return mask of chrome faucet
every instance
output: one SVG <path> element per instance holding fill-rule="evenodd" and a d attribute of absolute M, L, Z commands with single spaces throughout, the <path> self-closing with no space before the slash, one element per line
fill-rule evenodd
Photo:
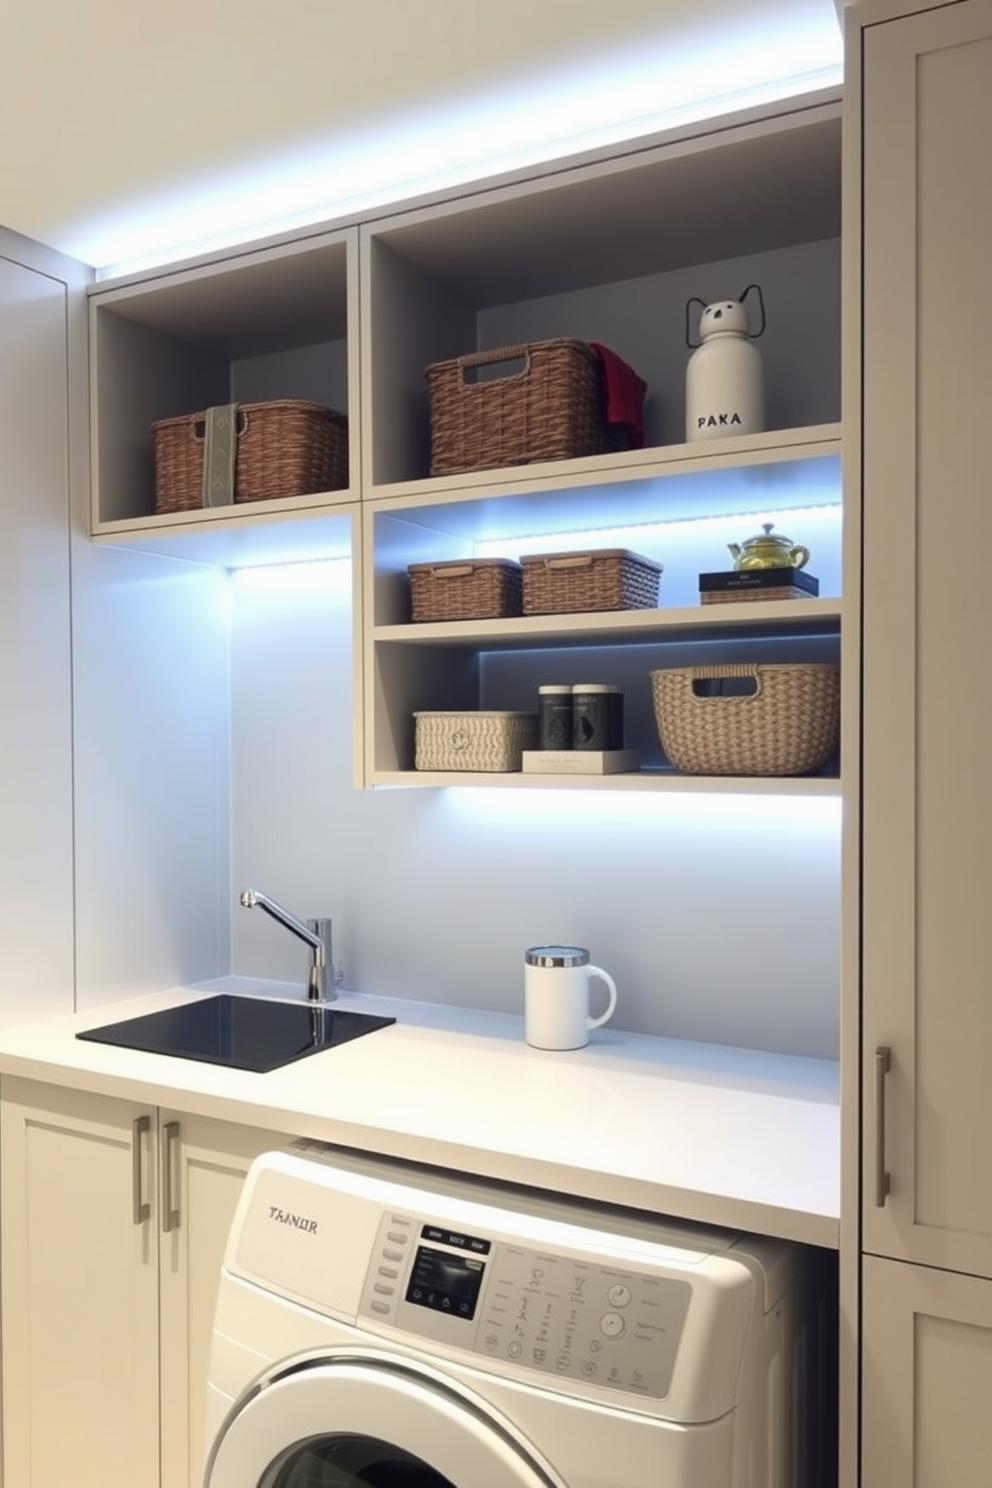
<path fill-rule="evenodd" d="M 309 919 L 303 922 L 262 892 L 247 887 L 240 895 L 240 904 L 247 908 L 259 907 L 310 946 L 311 954 L 307 993 L 308 999 L 314 1002 L 327 1002 L 335 1000 L 332 952 L 332 921 L 328 918 Z"/>

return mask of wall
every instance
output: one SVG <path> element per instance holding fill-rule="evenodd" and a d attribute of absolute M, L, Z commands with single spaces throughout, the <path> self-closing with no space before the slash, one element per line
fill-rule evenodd
<path fill-rule="evenodd" d="M 247 883 L 263 889 L 301 916 L 330 915 L 335 923 L 335 951 L 350 989 L 521 1013 L 523 951 L 539 941 L 578 941 L 616 976 L 620 989 L 618 1028 L 830 1057 L 837 1054 L 840 806 L 838 800 L 720 796 L 653 797 L 637 792 L 388 789 L 357 793 L 350 788 L 350 602 L 347 565 L 341 563 L 230 577 L 232 800 L 231 903 Z M 233 969 L 245 975 L 304 980 L 307 949 L 265 915 L 236 908 L 232 920 Z"/>

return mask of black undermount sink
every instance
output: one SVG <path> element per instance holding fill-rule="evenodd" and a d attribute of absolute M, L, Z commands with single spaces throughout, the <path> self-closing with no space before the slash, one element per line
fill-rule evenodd
<path fill-rule="evenodd" d="M 140 1051 L 167 1055 L 257 1072 L 269 1072 L 317 1052 L 332 1048 L 394 1023 L 396 1018 L 360 1013 L 305 1001 L 291 1002 L 222 994 L 77 1033 L 78 1038 Z"/>

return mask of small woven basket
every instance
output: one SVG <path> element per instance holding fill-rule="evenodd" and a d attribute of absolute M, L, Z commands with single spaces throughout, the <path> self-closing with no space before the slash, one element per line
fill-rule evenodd
<path fill-rule="evenodd" d="M 522 570 L 520 564 L 512 560 L 496 559 L 471 559 L 463 561 L 412 564 L 407 567 L 410 580 L 412 621 L 417 622 L 520 616 L 522 607 Z"/>
<path fill-rule="evenodd" d="M 524 556 L 522 560 L 523 574 L 523 614 L 538 614 L 657 608 L 662 565 L 623 548 L 576 553 L 560 553 Z"/>
<path fill-rule="evenodd" d="M 629 437 L 621 427 L 607 422 L 603 368 L 598 354 L 586 342 L 566 337 L 469 354 L 429 366 L 426 370 L 430 401 L 432 476 L 598 454 L 628 447 Z M 502 363 L 523 364 L 502 376 L 470 379 L 468 375 L 479 367 Z"/>
<path fill-rule="evenodd" d="M 341 489 L 349 485 L 347 416 L 315 403 L 299 400 L 275 400 L 238 406 L 233 501 L 246 502 Z M 156 421 L 152 426 L 155 461 L 156 512 L 163 513 L 202 508 L 206 413 L 202 412 Z"/>
<path fill-rule="evenodd" d="M 805 774 L 821 768 L 839 746 L 839 667 L 834 664 L 755 664 L 716 665 L 658 670 L 650 673 L 656 722 L 663 751 L 675 769 L 695 774 L 772 776 Z M 740 679 L 750 679 L 754 690 L 742 693 Z"/>
<path fill-rule="evenodd" d="M 415 766 L 416 770 L 490 772 L 516 772 L 521 770 L 523 750 L 536 748 L 538 733 L 537 714 L 507 711 L 481 711 L 468 713 L 452 712 L 415 712 Z"/>

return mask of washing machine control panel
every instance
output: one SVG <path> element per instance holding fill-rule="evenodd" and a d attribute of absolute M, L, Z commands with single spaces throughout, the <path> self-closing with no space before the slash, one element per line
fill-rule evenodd
<path fill-rule="evenodd" d="M 678 1349 L 692 1293 L 692 1283 L 682 1278 L 464 1231 L 394 1211 L 385 1215 L 365 1284 L 361 1310 L 365 1318 L 487 1358 L 504 1369 L 507 1365 L 649 1398 L 664 1399 L 669 1392 Z"/>

